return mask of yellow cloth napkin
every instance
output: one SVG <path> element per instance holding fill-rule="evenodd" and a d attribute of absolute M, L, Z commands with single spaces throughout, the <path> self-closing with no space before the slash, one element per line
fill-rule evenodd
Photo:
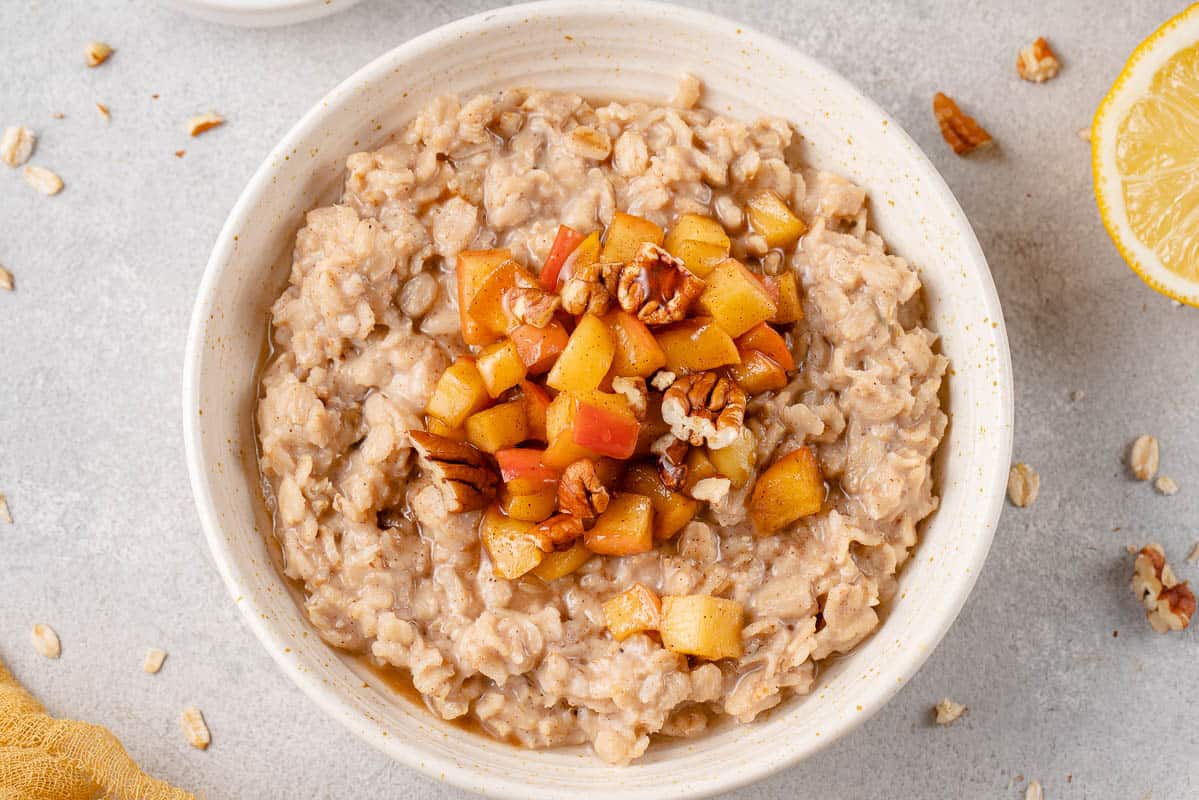
<path fill-rule="evenodd" d="M 30 693 L 22 687 L 0 660 L 0 800 L 184 800 L 195 800 L 193 795 L 145 775 L 128 755 L 114 735 L 103 727 L 83 722 L 52 718 Z"/>

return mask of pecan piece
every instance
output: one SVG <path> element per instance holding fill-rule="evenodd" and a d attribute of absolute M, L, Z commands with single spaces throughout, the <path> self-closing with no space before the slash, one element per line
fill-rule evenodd
<path fill-rule="evenodd" d="M 1145 607 L 1149 622 L 1153 629 L 1160 633 L 1185 629 L 1196 610 L 1196 599 L 1187 582 L 1179 582 L 1166 560 L 1162 547 L 1158 544 L 1148 544 L 1137 553 L 1130 587 Z"/>
<path fill-rule="evenodd" d="M 645 379 L 639 376 L 629 377 L 618 377 L 612 378 L 612 388 L 614 393 L 624 396 L 628 402 L 630 409 L 638 420 L 644 420 L 648 409 L 648 390 Z"/>
<path fill-rule="evenodd" d="M 608 491 L 598 476 L 594 462 L 585 458 L 573 462 L 564 470 L 558 486 L 558 506 L 561 511 L 582 520 L 592 519 L 604 511 L 608 506 L 610 498 Z"/>
<path fill-rule="evenodd" d="M 962 112 L 954 100 L 939 91 L 933 98 L 933 110 L 943 137 L 957 155 L 964 155 L 984 147 L 990 146 L 993 142 L 991 135 L 971 117 Z"/>
<path fill-rule="evenodd" d="M 647 242 L 642 244 L 631 262 L 627 264 L 609 264 L 604 266 L 603 279 L 609 293 L 615 297 L 623 310 L 634 314 L 648 325 L 663 325 L 683 320 L 690 306 L 704 290 L 705 282 L 687 269 L 683 263 L 659 246 Z"/>
<path fill-rule="evenodd" d="M 675 438 L 672 433 L 662 438 L 671 440 L 664 446 L 660 446 L 655 442 L 654 452 L 659 455 L 657 465 L 659 477 L 664 487 L 672 491 L 680 491 L 685 484 L 688 471 L 686 463 L 686 457 L 690 450 L 689 442 Z"/>
<path fill-rule="evenodd" d="M 578 267 L 564 282 L 560 291 L 562 308 L 572 315 L 580 315 L 588 313 L 600 315 L 606 312 L 611 300 L 611 295 L 603 280 L 604 270 L 613 265 L 593 263 Z"/>
<path fill-rule="evenodd" d="M 513 287 L 504 292 L 504 303 L 516 319 L 537 328 L 543 328 L 549 325 L 561 304 L 560 298 L 538 288 L 524 287 Z"/>
<path fill-rule="evenodd" d="M 716 450 L 728 446 L 736 440 L 743 424 L 747 398 L 745 392 L 736 383 L 714 372 L 702 372 L 677 378 L 664 395 L 661 408 L 663 420 L 669 425 L 674 436 L 696 446 L 706 443 Z"/>
<path fill-rule="evenodd" d="M 584 533 L 584 524 L 582 519 L 565 513 L 555 515 L 537 525 L 533 533 L 537 537 L 540 549 L 546 552 L 567 548 Z"/>
<path fill-rule="evenodd" d="M 420 430 L 410 430 L 408 433 L 420 458 L 421 465 L 441 491 L 446 503 L 447 510 L 453 512 L 474 510 L 482 508 L 495 497 L 498 477 L 483 452 L 470 444 Z"/>
<path fill-rule="evenodd" d="M 1039 37 L 1031 44 L 1026 46 L 1019 51 L 1017 63 L 1017 71 L 1020 78 L 1031 82 L 1042 83 L 1056 76 L 1060 67 L 1059 59 L 1043 37 Z"/>

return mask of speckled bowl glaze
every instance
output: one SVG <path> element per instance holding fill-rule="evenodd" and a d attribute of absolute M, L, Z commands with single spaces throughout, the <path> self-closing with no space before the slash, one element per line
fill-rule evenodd
<path fill-rule="evenodd" d="M 1012 442 L 1012 379 L 1002 314 L 985 258 L 959 205 L 927 158 L 895 122 L 839 76 L 802 53 L 725 19 L 671 6 L 634 2 L 570 2 L 510 6 L 453 23 L 400 46 L 350 77 L 309 112 L 271 153 L 238 200 L 219 237 L 199 289 L 187 347 L 183 401 L 188 462 L 199 511 L 215 562 L 247 622 L 290 679 L 358 736 L 409 766 L 441 780 L 494 798 L 696 798 L 735 788 L 797 763 L 869 718 L 916 672 L 954 621 L 980 572 L 1000 513 Z M 823 671 L 813 694 L 788 701 L 752 726 L 725 726 L 694 740 L 658 742 L 633 766 L 613 769 L 580 748 L 539 752 L 515 749 L 441 721 L 409 697 L 398 694 L 312 633 L 266 546 L 269 523 L 259 494 L 252 424 L 257 365 L 264 351 L 268 308 L 285 283 L 293 238 L 307 210 L 334 197 L 347 154 L 379 145 L 433 96 L 449 92 L 467 95 L 517 84 L 569 90 L 600 97 L 669 98 L 681 71 L 697 74 L 706 85 L 705 105 L 742 118 L 782 114 L 803 132 L 807 160 L 867 187 L 874 225 L 896 251 L 922 268 L 931 322 L 953 364 L 945 395 L 952 420 L 937 463 L 942 505 L 924 527 L 922 540 L 900 577 L 900 593 L 875 635 Z"/>
<path fill-rule="evenodd" d="M 245 27 L 274 27 L 309 21 L 331 15 L 355 5 L 360 0 L 163 0 L 169 4 L 197 18 L 216 23 Z"/>

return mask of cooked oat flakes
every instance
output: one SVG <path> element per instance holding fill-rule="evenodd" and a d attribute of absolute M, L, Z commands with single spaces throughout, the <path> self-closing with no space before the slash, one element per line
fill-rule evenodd
<path fill-rule="evenodd" d="M 961 717 L 967 710 L 966 706 L 955 701 L 947 697 L 938 702 L 935 707 L 935 718 L 936 724 L 944 726 L 951 724 Z"/>
<path fill-rule="evenodd" d="M 1022 508 L 1030 506 L 1036 499 L 1039 493 L 1040 477 L 1036 471 L 1025 463 L 1017 463 L 1011 467 L 1007 486 L 1009 498 L 1013 505 Z"/>
<path fill-rule="evenodd" d="M 31 634 L 31 640 L 38 653 L 49 659 L 56 659 L 60 657 L 61 651 L 61 646 L 59 638 L 55 631 L 46 624 L 34 624 Z"/>
<path fill-rule="evenodd" d="M 23 177 L 26 183 L 39 192 L 48 196 L 55 195 L 61 191 L 64 185 L 62 179 L 55 173 L 45 168 L 37 166 L 26 166 L 23 171 Z"/>
<path fill-rule="evenodd" d="M 30 158 L 36 144 L 36 136 L 33 131 L 22 125 L 6 127 L 0 141 L 0 160 L 11 167 L 21 166 Z"/>
<path fill-rule="evenodd" d="M 1145 481 L 1152 479 L 1158 470 L 1160 455 L 1160 447 L 1157 439 L 1150 435 L 1142 435 L 1135 440 L 1130 450 L 1129 459 L 1129 465 L 1133 474 L 1138 480 Z"/>
<path fill-rule="evenodd" d="M 211 741 L 210 733 L 202 714 L 196 706 L 188 706 L 182 711 L 180 719 L 181 727 L 189 744 L 196 749 L 205 750 L 209 745 Z"/>

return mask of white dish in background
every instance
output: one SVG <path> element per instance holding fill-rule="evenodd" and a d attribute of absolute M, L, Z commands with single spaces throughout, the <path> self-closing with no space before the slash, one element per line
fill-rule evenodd
<path fill-rule="evenodd" d="M 955 619 L 983 564 L 1002 505 L 1011 449 L 1012 378 L 1003 320 L 987 264 L 965 216 L 931 163 L 901 128 L 839 76 L 780 42 L 727 20 L 682 8 L 625 0 L 601 4 L 580 0 L 556 0 L 487 12 L 434 30 L 380 57 L 335 89 L 293 128 L 256 173 L 226 221 L 207 266 L 192 318 L 184 375 L 184 424 L 189 466 L 198 508 L 215 561 L 251 628 L 291 679 L 321 706 L 367 742 L 430 776 L 491 797 L 696 798 L 735 788 L 794 764 L 868 719 L 917 671 Z M 258 361 L 263 351 L 268 307 L 285 283 L 292 241 L 306 211 L 334 195 L 348 153 L 376 147 L 431 98 L 442 93 L 472 94 L 518 83 L 600 96 L 669 98 L 684 70 L 702 78 L 707 106 L 745 119 L 767 114 L 788 117 L 804 136 L 807 163 L 839 172 L 869 190 L 873 223 L 897 253 L 920 266 L 929 304 L 928 321 L 953 364 L 946 394 L 951 423 L 937 460 L 942 506 L 924 526 L 922 540 L 900 576 L 900 594 L 870 638 L 822 672 L 813 694 L 789 701 L 750 726 L 725 726 L 697 739 L 656 743 L 642 759 L 623 769 L 605 765 L 584 749 L 522 751 L 444 722 L 311 634 L 300 608 L 275 567 L 265 537 L 271 525 L 260 499 L 252 422 Z"/>
<path fill-rule="evenodd" d="M 360 0 L 165 0 L 168 4 L 195 17 L 211 22 L 247 27 L 274 27 L 313 20 L 333 14 L 355 5 Z"/>

